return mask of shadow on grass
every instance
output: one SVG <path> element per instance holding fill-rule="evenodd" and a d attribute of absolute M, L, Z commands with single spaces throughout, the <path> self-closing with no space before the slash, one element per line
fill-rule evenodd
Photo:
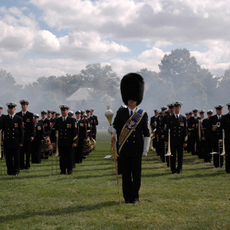
<path fill-rule="evenodd" d="M 25 212 L 18 215 L 8 215 L 4 217 L 0 217 L 0 222 L 2 223 L 10 221 L 19 219 L 19 220 L 23 219 L 28 218 L 39 215 L 40 216 L 49 216 L 64 215 L 74 213 L 78 213 L 96 210 L 98 210 L 102 208 L 109 207 L 120 204 L 114 201 L 110 201 L 108 202 L 104 202 L 95 204 L 79 205 L 71 207 L 55 209 L 51 210 L 37 211 L 31 212 L 33 211 L 27 212 Z"/>

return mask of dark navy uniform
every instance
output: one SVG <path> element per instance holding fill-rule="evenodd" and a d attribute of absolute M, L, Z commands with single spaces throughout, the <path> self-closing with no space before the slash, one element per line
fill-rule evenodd
<path fill-rule="evenodd" d="M 210 126 L 209 125 L 209 118 L 205 118 L 203 121 L 203 127 L 205 140 L 204 143 L 204 162 L 211 162 L 211 154 L 210 154 L 212 151 L 211 134 L 212 131 Z"/>
<path fill-rule="evenodd" d="M 194 117 L 190 117 L 187 122 L 188 122 L 188 129 L 190 141 L 190 150 L 192 155 L 196 155 L 199 153 L 197 153 L 198 137 L 198 128 L 197 130 L 198 124 L 198 118 L 199 120 L 198 116 L 197 118 Z"/>
<path fill-rule="evenodd" d="M 23 169 L 28 169 L 30 168 L 30 164 L 31 146 L 31 137 L 35 136 L 34 135 L 34 128 L 33 117 L 33 113 L 32 113 L 28 111 L 23 115 L 22 111 L 15 114 L 21 117 L 23 121 L 24 137 L 24 141 L 23 145 L 20 149 L 20 168 Z M 25 165 L 24 158 L 24 154 L 26 154 L 26 163 Z"/>
<path fill-rule="evenodd" d="M 2 118 L 2 120 L 1 127 L 4 133 L 4 151 L 6 159 L 7 169 L 8 176 L 9 175 L 18 175 L 20 171 L 20 165 L 19 161 L 20 157 L 20 150 L 19 145 L 24 143 L 24 132 L 22 126 L 22 118 L 16 115 L 11 119 L 9 115 L 8 115 Z"/>
<path fill-rule="evenodd" d="M 79 163 L 78 164 L 82 163 L 83 151 L 84 140 L 87 139 L 87 123 L 84 119 L 80 119 L 76 121 L 78 130 L 79 130 L 78 135 L 78 144 L 76 148 L 75 155 L 75 163 Z"/>
<path fill-rule="evenodd" d="M 183 157 L 183 145 L 188 143 L 187 142 L 187 121 L 185 117 L 180 114 L 178 115 L 175 114 L 168 117 L 167 124 L 167 142 L 168 140 L 168 131 L 170 128 L 170 144 L 172 156 L 171 157 L 171 170 L 173 174 L 175 173 L 179 173 L 179 175 L 182 171 Z M 175 107 L 180 106 L 181 108 L 182 103 L 180 102 L 175 102 Z M 178 164 L 176 169 L 176 167 L 176 156 L 178 160 Z"/>
<path fill-rule="evenodd" d="M 66 174 L 66 169 L 68 174 L 72 174 L 72 169 L 73 165 L 72 160 L 72 144 L 77 142 L 78 137 L 77 130 L 75 127 L 75 121 L 74 119 L 67 116 L 65 120 L 66 121 L 63 121 L 63 117 L 58 118 L 55 123 L 53 127 L 53 134 L 54 136 L 57 130 L 58 132 L 58 144 L 60 160 L 60 164 L 61 174 Z"/>
<path fill-rule="evenodd" d="M 44 139 L 44 127 L 42 122 L 41 121 L 37 121 L 39 122 L 35 124 L 35 131 L 34 140 L 32 142 L 32 159 L 32 163 L 35 163 L 40 164 L 41 162 L 41 156 L 42 142 Z"/>
<path fill-rule="evenodd" d="M 211 129 L 212 130 L 211 133 L 211 138 L 212 148 L 213 152 L 217 152 L 218 154 L 214 154 L 214 165 L 216 168 L 219 167 L 219 155 L 219 151 L 221 151 L 219 148 L 219 140 L 222 139 L 222 128 L 221 124 L 222 120 L 222 116 L 219 116 L 215 115 L 209 118 L 209 129 Z M 221 156 L 220 158 L 221 160 L 220 165 L 222 168 L 223 164 L 223 156 Z M 213 130 L 212 129 L 212 128 L 217 125 L 218 125 L 217 129 L 215 131 Z"/>
<path fill-rule="evenodd" d="M 225 159 L 226 173 L 230 173 L 230 113 L 227 114 L 222 116 L 222 128 L 224 129 L 225 133 L 225 141 L 224 139 L 225 147 Z M 229 104 L 226 105 L 229 106 Z"/>

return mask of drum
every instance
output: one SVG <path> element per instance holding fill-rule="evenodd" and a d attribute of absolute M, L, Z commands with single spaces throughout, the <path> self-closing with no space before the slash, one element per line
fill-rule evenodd
<path fill-rule="evenodd" d="M 88 155 L 93 149 L 93 144 L 91 142 L 89 136 L 85 141 L 84 139 L 83 149 L 83 153 L 84 155 Z"/>
<path fill-rule="evenodd" d="M 44 152 L 47 152 L 53 149 L 53 147 L 51 143 L 50 137 L 48 136 L 46 137 L 45 137 L 43 142 L 42 143 L 42 150 L 40 151 Z"/>
<path fill-rule="evenodd" d="M 96 146 L 96 140 L 93 138 L 91 138 L 91 142 L 93 146 L 93 149 L 91 150 L 95 150 Z"/>

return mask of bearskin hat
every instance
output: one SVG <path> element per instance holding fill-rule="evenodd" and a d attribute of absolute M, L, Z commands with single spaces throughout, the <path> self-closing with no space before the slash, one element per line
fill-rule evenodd
<path fill-rule="evenodd" d="M 128 100 L 130 100 L 137 101 L 137 105 L 138 105 L 142 102 L 144 90 L 144 81 L 141 75 L 134 73 L 129 73 L 122 78 L 120 86 L 121 93 L 123 102 L 126 104 L 124 105 L 128 105 Z"/>

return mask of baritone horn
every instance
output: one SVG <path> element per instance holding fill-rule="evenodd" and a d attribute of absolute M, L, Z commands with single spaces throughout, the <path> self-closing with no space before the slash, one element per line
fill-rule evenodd
<path fill-rule="evenodd" d="M 166 155 L 164 156 L 171 156 L 172 154 L 171 155 L 171 150 L 170 141 L 171 143 L 170 138 L 170 128 L 168 131 L 168 150 Z"/>
<path fill-rule="evenodd" d="M 223 138 L 222 147 L 222 151 L 221 156 L 224 156 L 225 154 L 225 132 L 223 128 L 222 132 L 223 130 Z"/>

